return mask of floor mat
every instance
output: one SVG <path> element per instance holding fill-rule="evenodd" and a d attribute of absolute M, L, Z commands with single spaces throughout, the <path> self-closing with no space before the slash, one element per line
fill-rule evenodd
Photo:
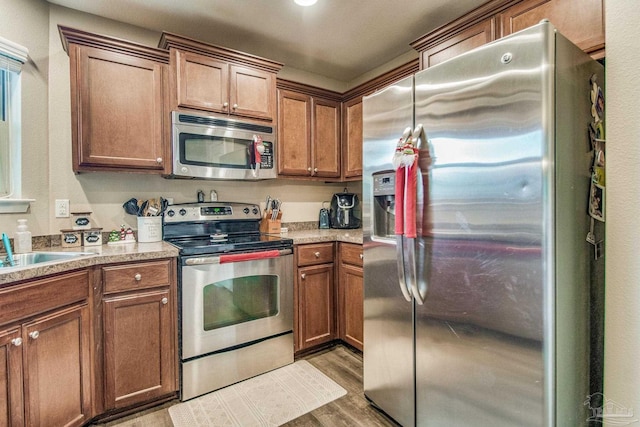
<path fill-rule="evenodd" d="M 247 427 L 260 426 L 279 426 L 346 394 L 345 390 L 306 361 L 301 360 L 289 365 L 171 407 L 169 413 L 175 427 L 188 427 L 235 426 Z"/>

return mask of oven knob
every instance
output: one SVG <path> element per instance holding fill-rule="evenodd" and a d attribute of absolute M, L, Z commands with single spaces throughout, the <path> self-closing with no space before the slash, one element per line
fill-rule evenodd
<path fill-rule="evenodd" d="M 255 207 L 252 209 L 252 213 L 255 215 L 257 215 L 259 212 L 257 207 Z"/>
<path fill-rule="evenodd" d="M 243 210 L 243 211 L 245 214 L 249 214 L 250 211 L 248 207 L 245 207 Z"/>
<path fill-rule="evenodd" d="M 184 208 L 179 210 L 179 214 L 182 216 L 186 215 L 187 212 Z"/>
<path fill-rule="evenodd" d="M 167 214 L 169 217 L 173 217 L 175 215 L 175 211 L 173 210 L 169 210 L 167 213 Z"/>

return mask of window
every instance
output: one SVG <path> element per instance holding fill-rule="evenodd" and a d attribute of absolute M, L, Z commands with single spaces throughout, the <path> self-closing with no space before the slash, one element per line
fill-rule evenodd
<path fill-rule="evenodd" d="M 13 212 L 26 212 L 30 200 L 22 199 L 21 188 L 21 73 L 22 66 L 26 61 L 28 53 L 27 49 L 1 37 L 0 38 L 0 213 Z"/>

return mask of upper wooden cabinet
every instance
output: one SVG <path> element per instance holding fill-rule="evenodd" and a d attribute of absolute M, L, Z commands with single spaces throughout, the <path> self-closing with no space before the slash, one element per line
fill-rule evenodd
<path fill-rule="evenodd" d="M 93 171 L 117 171 L 155 173 L 161 174 L 169 173 L 171 165 L 169 141 L 164 125 L 169 116 L 165 109 L 168 90 L 168 52 L 105 36 L 97 35 L 59 25 L 62 41 L 70 59 L 73 168 L 74 172 Z"/>
<path fill-rule="evenodd" d="M 598 59 L 604 56 L 605 36 L 605 30 L 603 7 L 604 0 L 524 0 L 510 7 L 499 14 L 498 19 L 500 26 L 500 35 L 505 36 L 539 23 L 542 19 L 548 19 L 558 30 L 562 34 L 587 53 Z"/>
<path fill-rule="evenodd" d="M 501 37 L 508 35 L 536 24 L 544 19 L 548 20 L 566 37 L 595 59 L 604 58 L 604 15 L 603 0 L 491 0 L 463 16 L 425 35 L 411 43 L 412 47 L 420 52 L 420 66 L 424 69 Z"/>
<path fill-rule="evenodd" d="M 162 35 L 159 46 L 170 51 L 171 81 L 170 109 L 194 109 L 272 121 L 276 116 L 276 74 L 283 64 L 277 62 L 165 32 Z"/>
<path fill-rule="evenodd" d="M 278 172 L 280 176 L 332 179 L 339 179 L 341 174 L 340 156 L 341 152 L 340 135 L 341 130 L 339 94 L 287 81 L 279 80 L 278 85 Z"/>
<path fill-rule="evenodd" d="M 342 154 L 343 158 L 342 167 L 342 175 L 345 180 L 362 179 L 362 164 L 363 134 L 362 97 L 358 97 L 348 101 L 343 104 L 343 135 Z"/>
<path fill-rule="evenodd" d="M 415 59 L 356 87 L 343 94 L 342 103 L 342 166 L 341 181 L 362 180 L 363 133 L 363 97 L 382 89 L 395 82 L 411 75 L 419 70 L 419 61 Z"/>
<path fill-rule="evenodd" d="M 422 68 L 427 68 L 471 50 L 475 48 L 495 40 L 495 19 L 489 18 L 461 31 L 452 37 L 443 42 L 426 49 L 421 54 L 421 64 Z"/>

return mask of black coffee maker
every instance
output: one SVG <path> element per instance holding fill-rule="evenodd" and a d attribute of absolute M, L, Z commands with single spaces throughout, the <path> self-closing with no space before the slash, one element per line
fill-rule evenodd
<path fill-rule="evenodd" d="M 331 201 L 330 212 L 330 220 L 331 228 L 342 229 L 353 229 L 361 227 L 361 209 L 357 194 L 352 193 L 348 193 L 345 187 L 344 192 L 334 194 Z"/>

